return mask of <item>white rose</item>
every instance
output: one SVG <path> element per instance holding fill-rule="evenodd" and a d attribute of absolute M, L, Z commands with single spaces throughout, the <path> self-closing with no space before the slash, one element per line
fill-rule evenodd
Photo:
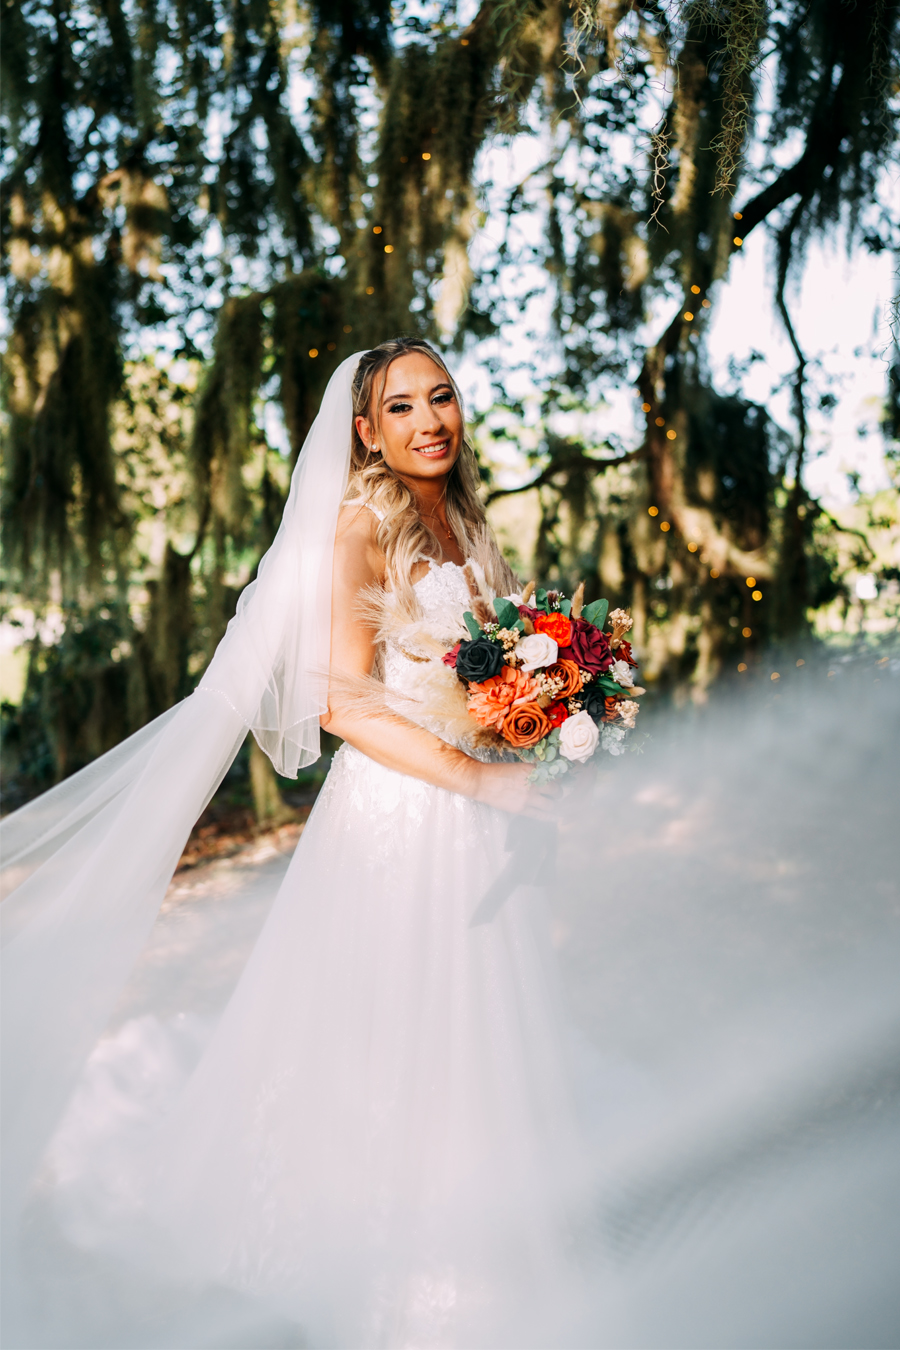
<path fill-rule="evenodd" d="M 558 644 L 546 634 L 540 633 L 535 633 L 521 638 L 515 649 L 515 653 L 521 664 L 521 669 L 527 673 L 539 667 L 550 665 L 557 660 L 558 652 Z"/>
<path fill-rule="evenodd" d="M 609 676 L 621 686 L 629 688 L 633 687 L 634 683 L 631 667 L 625 660 L 616 660 L 608 672 Z"/>
<path fill-rule="evenodd" d="M 524 604 L 523 596 L 514 593 L 504 598 L 518 607 Z"/>
<path fill-rule="evenodd" d="M 599 735 L 596 725 L 587 712 L 582 711 L 568 718 L 560 726 L 559 749 L 562 756 L 571 761 L 584 762 L 593 754 L 598 745 Z"/>

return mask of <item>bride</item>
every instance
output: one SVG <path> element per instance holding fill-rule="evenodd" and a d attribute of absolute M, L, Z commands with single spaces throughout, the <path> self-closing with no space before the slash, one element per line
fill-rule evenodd
<path fill-rule="evenodd" d="M 237 1345 L 209 1324 L 160 1332 L 159 1301 L 184 1309 L 184 1291 L 237 1291 L 256 1319 L 247 1344 L 376 1347 L 549 1345 L 577 1343 L 578 1283 L 567 1256 L 583 1159 L 540 891 L 520 885 L 490 922 L 472 923 L 480 899 L 505 867 L 508 815 L 549 816 L 550 790 L 529 786 L 524 764 L 484 761 L 409 717 L 419 669 L 375 611 L 446 623 L 451 643 L 470 599 L 462 565 L 473 558 L 495 595 L 515 591 L 515 582 L 486 525 L 457 388 L 439 355 L 420 339 L 398 339 L 348 359 L 334 374 L 299 461 L 281 529 L 198 690 L 183 705 L 5 822 L 5 862 L 13 890 L 7 902 L 7 1249 L 21 1308 L 29 1302 L 20 1217 L 38 1189 L 53 1197 L 63 1189 L 43 1159 L 81 1071 L 147 934 L 192 822 L 221 779 L 249 726 L 282 773 L 317 757 L 319 724 L 343 740 L 260 937 L 198 1064 L 92 1226 L 94 1248 L 121 1264 L 119 1345 Z M 135 1291 L 135 1280 L 156 1291 L 153 1331 Z M 71 1323 L 63 1345 L 88 1344 Z M 287 1339 L 265 1340 L 272 1316 Z"/>

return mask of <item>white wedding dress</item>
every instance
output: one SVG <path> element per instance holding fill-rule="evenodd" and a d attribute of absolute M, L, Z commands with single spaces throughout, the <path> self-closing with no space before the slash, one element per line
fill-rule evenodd
<path fill-rule="evenodd" d="M 120 1186 L 135 1205 L 114 1199 L 115 1221 L 88 1223 L 96 1241 L 162 1281 L 240 1290 L 295 1329 L 295 1345 L 356 1347 L 508 1346 L 567 1344 L 565 1319 L 578 1316 L 565 1255 L 583 1149 L 570 1089 L 543 895 L 533 885 L 515 888 L 491 922 L 471 923 L 480 899 L 505 866 L 507 818 L 487 806 L 387 769 L 346 744 L 339 750 L 252 955 L 194 1073 Z M 432 564 L 415 588 L 425 618 L 467 607 L 468 592 L 459 566 Z M 407 694 L 415 677 L 414 663 L 389 646 L 383 665 L 386 687 Z"/>

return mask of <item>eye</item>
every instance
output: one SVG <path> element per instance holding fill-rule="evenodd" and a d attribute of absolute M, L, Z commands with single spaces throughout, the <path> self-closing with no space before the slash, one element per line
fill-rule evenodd
<path fill-rule="evenodd" d="M 412 406 L 408 403 L 398 402 L 398 403 L 390 405 L 388 411 L 393 414 L 401 414 L 410 410 Z"/>
<path fill-rule="evenodd" d="M 435 396 L 432 400 L 433 403 L 440 404 L 444 404 L 453 400 L 453 396 L 452 392 L 448 390 L 449 391 L 443 391 Z"/>

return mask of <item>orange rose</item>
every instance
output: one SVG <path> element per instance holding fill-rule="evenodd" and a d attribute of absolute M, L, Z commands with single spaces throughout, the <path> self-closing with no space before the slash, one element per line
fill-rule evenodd
<path fill-rule="evenodd" d="M 513 747 L 522 748 L 534 745 L 551 731 L 551 722 L 545 713 L 536 702 L 515 703 L 502 721 L 501 732 L 504 738 Z"/>
<path fill-rule="evenodd" d="M 534 621 L 535 631 L 544 633 L 556 641 L 559 647 L 567 647 L 571 644 L 572 628 L 570 619 L 560 612 L 553 612 L 546 614 L 540 613 Z"/>
<path fill-rule="evenodd" d="M 568 698 L 579 690 L 581 686 L 581 672 L 576 663 L 567 659 L 562 659 L 544 668 L 542 673 L 550 678 L 563 681 L 563 686 L 556 697 L 560 699 Z"/>
<path fill-rule="evenodd" d="M 468 686 L 468 712 L 480 725 L 501 731 L 503 721 L 513 705 L 531 700 L 535 697 L 537 686 L 533 678 L 510 666 L 504 666 L 500 674 L 481 682 L 474 682 Z"/>

